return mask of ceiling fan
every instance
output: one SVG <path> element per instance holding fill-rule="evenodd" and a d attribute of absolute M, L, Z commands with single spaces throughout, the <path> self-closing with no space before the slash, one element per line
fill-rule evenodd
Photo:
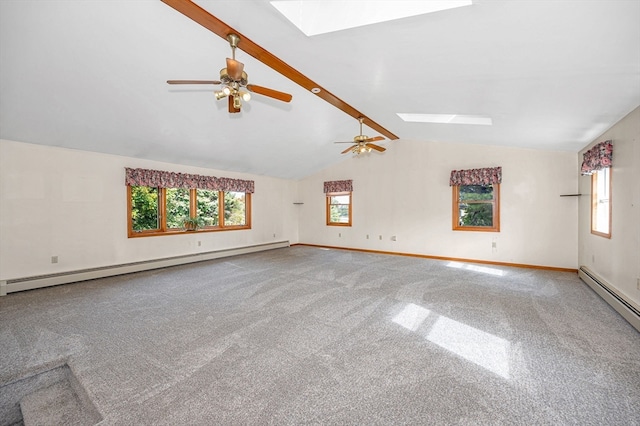
<path fill-rule="evenodd" d="M 220 70 L 220 80 L 168 80 L 167 84 L 204 84 L 221 85 L 221 89 L 214 92 L 215 96 L 217 100 L 228 98 L 228 109 L 229 113 L 239 113 L 242 106 L 242 101 L 249 101 L 251 97 L 250 92 L 255 93 L 285 102 L 291 102 L 292 95 L 264 87 L 251 84 L 248 84 L 248 76 L 244 70 L 244 64 L 235 59 L 235 51 L 240 40 L 239 36 L 232 33 L 227 36 L 232 52 L 232 58 L 226 58 L 227 67 Z"/>
<path fill-rule="evenodd" d="M 378 136 L 371 138 L 363 134 L 362 130 L 362 126 L 364 118 L 359 116 L 358 120 L 360 124 L 360 134 L 354 137 L 353 141 L 337 142 L 334 143 L 350 143 L 354 144 L 354 145 L 341 152 L 343 154 L 351 152 L 356 155 L 371 152 L 372 149 L 377 151 L 382 152 L 386 150 L 386 148 L 377 145 L 370 142 L 378 141 L 386 139 L 382 136 Z"/>

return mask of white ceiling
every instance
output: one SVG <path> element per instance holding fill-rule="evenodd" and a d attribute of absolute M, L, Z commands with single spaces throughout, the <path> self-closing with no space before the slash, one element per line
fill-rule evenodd
<path fill-rule="evenodd" d="M 199 5 L 401 138 L 379 144 L 390 150 L 405 140 L 495 145 L 576 152 L 640 104 L 640 0 L 475 0 L 472 6 L 309 37 L 300 32 L 266 0 L 196 1 Z M 350 154 L 339 154 L 346 146 L 332 143 L 351 140 L 360 130 L 356 120 L 239 50 L 235 58 L 244 63 L 251 83 L 293 94 L 290 105 L 255 94 L 240 114 L 228 114 L 226 100 L 216 101 L 209 86 L 167 86 L 167 79 L 216 79 L 231 51 L 227 42 L 165 4 L 157 0 L 132 1 L 1 0 L 0 5 L 0 138 L 284 178 L 301 178 L 341 161 L 352 161 Z M 395 113 L 463 114 L 491 116 L 493 126 L 404 123 Z M 365 126 L 365 135 L 378 135 Z"/>

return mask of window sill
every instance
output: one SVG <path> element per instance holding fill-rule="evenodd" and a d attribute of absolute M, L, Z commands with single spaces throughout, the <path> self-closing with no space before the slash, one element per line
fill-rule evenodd
<path fill-rule="evenodd" d="M 223 228 L 203 228 L 195 230 L 189 230 L 189 231 L 181 229 L 177 230 L 159 231 L 149 231 L 133 232 L 129 232 L 128 238 L 135 238 L 150 237 L 161 236 L 178 235 L 193 234 L 202 233 L 219 232 L 241 230 L 247 230 L 252 228 L 249 226 L 228 226 Z"/>

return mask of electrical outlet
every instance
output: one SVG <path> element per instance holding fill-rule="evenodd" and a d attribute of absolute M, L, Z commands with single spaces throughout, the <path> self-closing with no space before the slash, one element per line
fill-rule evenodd
<path fill-rule="evenodd" d="M 382 240 L 383 239 L 382 235 L 379 235 L 379 240 Z"/>
<path fill-rule="evenodd" d="M 198 241 L 197 244 L 199 246 L 201 246 L 201 241 Z"/>
<path fill-rule="evenodd" d="M 369 234 L 367 234 L 366 237 L 366 239 L 369 239 Z"/>
<path fill-rule="evenodd" d="M 273 233 L 273 238 L 276 238 L 276 233 Z"/>
<path fill-rule="evenodd" d="M 391 241 L 397 241 L 397 237 L 396 236 L 392 236 L 391 239 Z"/>
<path fill-rule="evenodd" d="M 51 256 L 51 263 L 54 264 L 58 263 L 58 256 Z"/>
<path fill-rule="evenodd" d="M 341 237 L 341 233 L 339 233 L 339 237 Z"/>
<path fill-rule="evenodd" d="M 497 248 L 497 244 L 494 240 L 492 243 L 492 247 L 493 249 Z"/>

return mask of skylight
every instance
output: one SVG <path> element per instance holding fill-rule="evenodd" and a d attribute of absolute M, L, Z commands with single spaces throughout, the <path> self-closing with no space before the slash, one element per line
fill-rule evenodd
<path fill-rule="evenodd" d="M 396 113 L 400 118 L 407 122 L 441 123 L 442 124 L 463 124 L 486 125 L 492 125 L 492 120 L 490 116 L 474 115 L 448 114 L 429 114 L 407 113 Z"/>
<path fill-rule="evenodd" d="M 290 1 L 270 1 L 272 5 L 306 35 L 310 36 L 388 21 L 471 5 L 472 0 L 435 0 L 427 1 L 405 0 L 379 0 L 373 1 L 351 0 L 294 0 Z"/>

